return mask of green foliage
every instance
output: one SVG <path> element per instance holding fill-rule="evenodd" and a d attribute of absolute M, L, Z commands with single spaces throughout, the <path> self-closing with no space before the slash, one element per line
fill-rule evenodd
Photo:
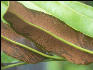
<path fill-rule="evenodd" d="M 93 64 L 85 65 L 80 65 L 74 64 L 70 62 L 66 61 L 67 62 L 63 62 L 61 63 L 62 69 L 63 70 L 92 70 L 93 66 L 92 68 Z"/>
<path fill-rule="evenodd" d="M 46 13 L 50 14 L 58 18 L 63 21 L 68 25 L 78 31 L 82 32 L 82 33 L 91 37 L 93 37 L 93 30 L 92 32 L 93 28 L 93 15 L 91 15 L 93 11 L 93 7 L 87 5 L 77 2 L 67 1 L 69 2 L 61 1 L 52 1 L 54 2 L 46 1 L 47 2 L 43 1 L 45 2 L 41 1 L 40 2 L 38 1 L 34 1 L 36 2 L 30 1 L 28 5 L 27 5 L 25 1 L 25 3 L 23 2 L 19 2 L 25 5 L 26 7 L 29 6 L 28 8 L 37 10 L 42 11 Z M 30 5 L 34 4 L 33 5 L 33 6 Z"/>
<path fill-rule="evenodd" d="M 7 25 L 7 23 L 4 19 L 3 17 L 4 15 L 7 11 L 9 6 L 9 1 L 1 1 L 1 18 L 2 22 L 6 23 Z"/>
<path fill-rule="evenodd" d="M 61 64 L 63 63 L 59 61 L 49 61 L 51 62 L 47 62 L 46 69 L 47 70 L 62 70 Z"/>
<path fill-rule="evenodd" d="M 47 62 L 46 68 L 48 68 L 45 70 L 92 70 L 93 68 L 93 63 L 88 65 L 80 65 L 74 64 L 70 62 L 66 61 L 50 61 L 52 62 Z"/>
<path fill-rule="evenodd" d="M 8 1 L 1 1 L 1 15 L 2 19 L 3 17 L 6 12 L 8 8 Z"/>
<path fill-rule="evenodd" d="M 12 63 L 20 61 L 7 55 L 3 52 L 1 52 L 1 62 L 4 63 Z"/>

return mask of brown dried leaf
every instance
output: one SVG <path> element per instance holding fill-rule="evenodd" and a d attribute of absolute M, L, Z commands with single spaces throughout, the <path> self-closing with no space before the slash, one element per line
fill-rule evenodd
<path fill-rule="evenodd" d="M 44 57 L 40 56 L 40 55 L 30 51 L 17 45 L 10 42 L 2 38 L 1 41 L 2 45 L 1 43 L 2 49 L 3 51 L 10 56 L 14 57 L 15 58 L 23 61 L 29 63 L 36 63 L 41 61 L 44 60 Z M 43 50 L 42 50 L 33 42 L 32 42 L 29 40 L 18 34 L 9 27 L 8 24 L 1 23 L 1 34 L 6 37 L 12 40 L 20 43 L 26 45 L 39 51 L 43 52 Z"/>
<path fill-rule="evenodd" d="M 22 35 L 23 35 L 28 38 L 43 46 L 47 51 L 55 53 L 60 56 L 64 57 L 68 60 L 73 62 L 77 64 L 85 64 L 93 62 L 93 55 L 79 50 L 64 43 L 57 39 L 53 37 L 47 33 L 43 31 L 42 31 L 39 29 L 26 23 L 21 19 L 17 16 L 19 16 L 32 23 L 33 24 L 37 25 L 47 30 L 48 31 L 49 31 L 58 36 L 74 44 L 86 49 L 91 50 L 93 51 L 93 38 L 88 37 L 77 31 L 76 31 L 68 26 L 58 19 L 54 17 L 44 13 L 38 11 L 32 10 L 30 10 L 26 8 L 22 5 L 16 2 L 10 2 L 10 6 L 7 13 L 6 13 L 4 17 L 10 24 L 11 22 L 11 26 L 14 30 Z"/>

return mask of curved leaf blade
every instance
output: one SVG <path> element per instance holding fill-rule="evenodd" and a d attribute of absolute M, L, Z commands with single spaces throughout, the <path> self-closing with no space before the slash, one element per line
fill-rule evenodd
<path fill-rule="evenodd" d="M 82 32 L 84 34 L 93 38 L 93 30 L 92 32 L 93 28 L 93 20 L 92 16 L 93 18 L 92 14 L 91 17 L 87 17 L 85 14 L 87 13 L 84 11 L 86 10 L 80 11 L 78 12 L 76 9 L 72 8 L 70 7 L 72 6 L 68 6 L 65 1 L 65 4 L 64 1 L 58 2 L 60 1 L 56 1 L 50 2 L 49 1 L 45 2 L 41 1 L 42 2 L 36 1 L 35 2 L 31 1 L 33 2 L 29 1 L 34 4 L 38 7 L 40 7 L 40 9 L 45 10 L 42 12 L 46 11 L 47 13 L 52 15 L 63 21 L 68 25 L 78 31 Z M 89 12 L 93 12 L 93 8 L 89 6 L 86 7 L 86 4 L 85 7 L 86 8 L 89 10 L 91 11 Z M 84 13 L 83 16 L 81 12 L 85 12 Z M 82 7 L 82 3 L 78 3 L 81 5 Z M 81 7 L 79 6 L 77 5 L 77 7 Z M 83 6 L 82 10 L 84 8 Z M 89 15 L 87 14 L 89 16 L 91 15 Z M 73 3 L 74 5 L 74 2 Z M 75 3 L 76 5 L 76 2 Z"/>
<path fill-rule="evenodd" d="M 1 1 L 1 17 L 2 19 L 4 15 L 7 11 L 9 6 L 9 2 L 7 1 Z"/>
<path fill-rule="evenodd" d="M 72 2 L 74 1 L 69 1 L 65 2 L 64 0 L 64 4 L 65 4 L 70 7 L 76 11 L 77 11 L 81 14 L 91 18 L 93 18 L 93 13 L 92 15 L 93 11 L 93 7 L 90 6 L 76 1 Z"/>
<path fill-rule="evenodd" d="M 1 52 L 1 62 L 4 63 L 12 63 L 20 61 L 12 57 L 7 55 L 3 52 Z"/>

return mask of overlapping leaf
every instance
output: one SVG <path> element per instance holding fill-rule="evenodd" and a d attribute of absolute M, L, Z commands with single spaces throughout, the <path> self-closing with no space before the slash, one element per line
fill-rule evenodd
<path fill-rule="evenodd" d="M 74 2 L 68 1 L 69 2 L 61 1 L 57 1 L 49 2 L 51 1 L 44 2 L 46 1 L 39 1 L 41 2 L 37 1 L 34 2 L 32 1 L 31 0 L 27 6 L 26 1 L 25 3 L 23 2 L 19 2 L 21 3 L 27 7 L 28 5 L 29 7 L 28 8 L 37 10 L 42 11 L 46 13 L 51 14 L 51 15 L 56 17 L 61 20 L 65 22 L 65 24 L 66 24 L 78 31 L 82 32 L 84 34 L 89 36 L 93 38 L 93 30 L 92 32 L 93 28 L 93 15 L 91 15 L 93 11 L 93 7 L 89 6 L 83 4 L 78 2 Z M 30 3 L 34 5 L 32 6 L 30 6 Z"/>
<path fill-rule="evenodd" d="M 93 38 L 88 37 L 77 31 L 76 31 L 70 27 L 65 24 L 63 24 L 65 23 L 56 18 L 47 14 L 37 11 L 29 9 L 28 9 L 20 4 L 16 2 L 10 2 L 10 5 L 8 10 L 4 17 L 11 25 L 12 28 L 17 32 L 31 40 L 35 41 L 37 43 L 43 47 L 46 51 L 54 53 L 60 56 L 64 57 L 68 60 L 78 64 L 86 64 L 92 62 L 93 62 Z"/>
<path fill-rule="evenodd" d="M 3 38 L 1 39 L 2 45 L 1 44 L 2 48 L 2 51 L 9 55 L 10 56 L 11 56 L 18 59 L 28 63 L 36 63 L 41 61 L 45 59 L 44 58 L 40 56 L 40 55 L 30 51 L 17 45 L 15 42 L 15 44 L 10 42 L 11 41 L 8 41 Z M 6 37 L 12 40 L 20 43 L 26 45 L 30 47 L 39 50 L 37 51 L 41 51 L 38 46 L 37 48 L 36 45 L 37 47 L 37 45 L 27 39 L 13 31 L 9 26 L 9 25 L 2 23 L 1 26 L 1 34 Z M 4 57 L 6 61 L 7 58 Z M 43 51 L 42 49 L 42 53 Z"/>

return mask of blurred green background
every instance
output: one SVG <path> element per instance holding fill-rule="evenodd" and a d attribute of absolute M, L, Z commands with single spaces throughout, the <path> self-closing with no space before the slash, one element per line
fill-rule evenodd
<path fill-rule="evenodd" d="M 88 65 L 80 65 L 74 64 L 70 62 L 66 61 L 50 61 L 48 62 L 43 62 L 35 64 L 28 64 L 24 65 L 11 68 L 5 70 L 93 70 L 93 63 Z M 7 65 L 6 63 L 5 65 Z"/>
<path fill-rule="evenodd" d="M 47 65 L 46 69 L 47 68 L 46 70 L 93 70 L 93 63 L 88 65 L 80 65 L 74 64 L 70 62 L 66 61 L 60 62 L 56 62 L 52 61 L 54 62 L 48 62 Z"/>

